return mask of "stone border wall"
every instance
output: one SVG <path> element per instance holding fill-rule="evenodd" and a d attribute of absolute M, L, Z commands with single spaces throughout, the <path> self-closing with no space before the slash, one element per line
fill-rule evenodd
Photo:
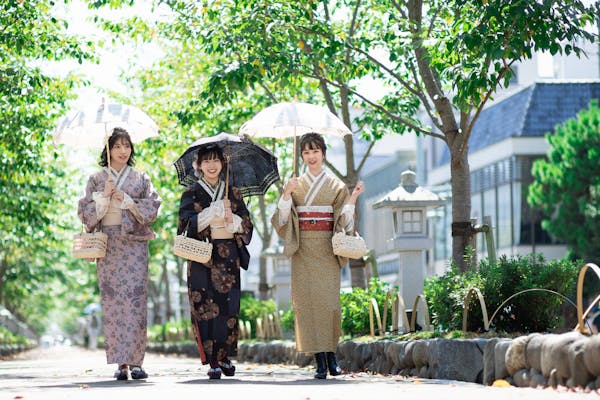
<path fill-rule="evenodd" d="M 501 378 L 518 387 L 556 387 L 560 385 L 570 387 L 583 387 L 589 390 L 600 389 L 600 336 L 586 336 L 576 332 L 562 334 L 532 334 L 512 339 L 436 339 L 405 341 L 384 340 L 368 343 L 349 341 L 341 342 L 337 348 L 338 364 L 349 372 L 365 371 L 383 374 L 395 374 L 427 378 L 456 380 L 490 385 Z M 237 360 L 246 362 L 295 364 L 303 367 L 314 363 L 312 356 L 296 353 L 294 342 L 286 341 L 248 342 L 240 343 Z"/>
<path fill-rule="evenodd" d="M 0 344 L 0 359 L 5 357 L 9 357 L 16 354 L 26 351 L 30 350 L 38 346 L 37 344 Z"/>

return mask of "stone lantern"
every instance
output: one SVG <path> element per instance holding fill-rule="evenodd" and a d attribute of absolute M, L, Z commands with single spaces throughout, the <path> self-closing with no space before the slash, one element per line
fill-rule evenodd
<path fill-rule="evenodd" d="M 426 218 L 428 210 L 444 205 L 445 201 L 436 194 L 416 185 L 416 174 L 412 171 L 408 170 L 401 173 L 401 184 L 395 189 L 373 203 L 372 208 L 384 210 L 380 223 L 382 237 L 386 239 L 384 244 L 378 246 L 377 257 L 377 264 L 392 266 L 396 273 L 395 283 L 398 287 L 407 307 L 411 307 L 417 296 L 423 293 L 423 284 L 425 276 L 426 252 L 433 247 L 433 239 L 428 235 Z"/>

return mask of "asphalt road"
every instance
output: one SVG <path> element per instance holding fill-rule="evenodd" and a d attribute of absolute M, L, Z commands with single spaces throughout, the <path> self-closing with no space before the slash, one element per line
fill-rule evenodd
<path fill-rule="evenodd" d="M 144 366 L 150 377 L 145 381 L 115 381 L 113 375 L 116 365 L 107 365 L 103 350 L 91 351 L 73 347 L 53 347 L 46 349 L 36 349 L 8 360 L 0 361 L 0 399 L 50 400 L 77 399 L 91 400 L 148 399 L 176 400 L 189 398 L 200 399 L 216 399 L 220 398 L 297 400 L 320 399 L 403 399 L 461 399 L 470 400 L 521 399 L 526 400 L 549 399 L 600 399 L 597 393 L 570 392 L 566 390 L 485 387 L 481 385 L 461 382 L 407 378 L 396 376 L 369 375 L 365 373 L 347 374 L 325 380 L 313 379 L 314 369 L 283 365 L 238 364 L 236 376 L 219 380 L 209 380 L 206 374 L 208 366 L 202 366 L 198 359 L 147 354 Z"/>

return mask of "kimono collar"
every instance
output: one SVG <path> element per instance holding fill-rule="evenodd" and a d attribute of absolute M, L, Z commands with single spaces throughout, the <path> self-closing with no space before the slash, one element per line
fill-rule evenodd
<path fill-rule="evenodd" d="M 213 201 L 223 198 L 224 192 L 224 182 L 220 179 L 214 187 L 210 184 L 203 178 L 199 178 L 198 182 L 203 189 L 210 195 Z"/>
<path fill-rule="evenodd" d="M 110 178 L 111 176 L 114 181 L 116 189 L 120 190 L 124 182 L 128 176 L 132 168 L 128 165 L 125 165 L 120 171 L 116 171 L 113 167 L 104 167 L 104 170 Z"/>
<path fill-rule="evenodd" d="M 320 191 L 328 176 L 324 169 L 316 176 L 312 175 L 307 169 L 305 177 L 309 185 L 309 189 L 306 194 L 304 199 L 307 206 L 311 205 L 319 191 Z"/>
<path fill-rule="evenodd" d="M 309 170 L 307 168 L 306 172 L 307 178 L 310 184 L 315 181 L 319 179 L 325 174 L 326 174 L 325 169 L 322 169 L 320 173 L 316 175 L 311 174 Z"/>

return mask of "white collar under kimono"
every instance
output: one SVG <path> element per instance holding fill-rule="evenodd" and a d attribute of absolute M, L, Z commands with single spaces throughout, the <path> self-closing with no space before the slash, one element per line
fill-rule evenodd
<path fill-rule="evenodd" d="M 207 182 L 204 178 L 199 178 L 198 182 L 206 192 L 210 195 L 213 202 L 217 200 L 223 199 L 225 186 L 223 181 L 219 179 L 218 184 L 214 187 Z"/>
<path fill-rule="evenodd" d="M 104 171 L 108 174 L 108 176 L 112 178 L 115 183 L 115 188 L 120 190 L 128 176 L 131 171 L 131 167 L 129 165 L 125 165 L 120 171 L 116 171 L 113 167 L 104 167 Z"/>
<path fill-rule="evenodd" d="M 315 198 L 323 186 L 328 176 L 324 169 L 317 176 L 313 175 L 307 170 L 305 173 L 304 179 L 308 182 L 309 188 L 305 196 L 304 201 L 306 206 L 311 206 Z"/>

